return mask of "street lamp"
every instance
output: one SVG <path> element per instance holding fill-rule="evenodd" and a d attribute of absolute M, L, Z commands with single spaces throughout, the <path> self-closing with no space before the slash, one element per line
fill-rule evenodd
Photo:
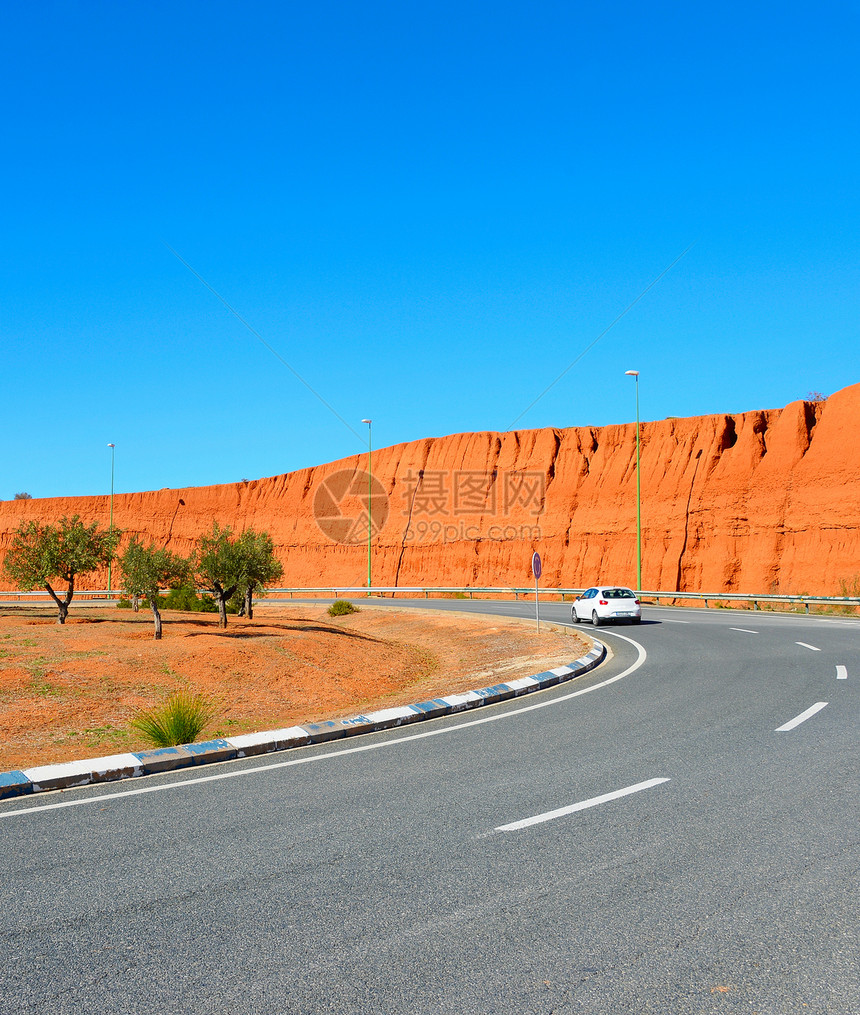
<path fill-rule="evenodd" d="M 640 469 L 640 443 L 639 402 L 639 370 L 627 370 L 624 375 L 635 377 L 636 386 L 636 472 L 637 494 L 637 541 L 636 545 L 637 567 L 637 591 L 642 592 L 641 547 L 641 492 Z"/>
<path fill-rule="evenodd" d="M 113 535 L 113 509 L 114 487 L 115 444 L 110 442 L 107 446 L 111 449 L 111 480 L 110 503 L 110 534 Z M 112 585 L 112 564 L 113 550 L 111 550 L 111 555 L 109 559 L 108 586 L 108 598 L 110 598 Z"/>
<path fill-rule="evenodd" d="M 367 585 L 369 594 L 372 584 L 371 544 L 372 536 L 372 419 L 362 419 L 362 423 L 368 424 L 368 502 L 367 506 L 368 512 L 368 574 Z"/>

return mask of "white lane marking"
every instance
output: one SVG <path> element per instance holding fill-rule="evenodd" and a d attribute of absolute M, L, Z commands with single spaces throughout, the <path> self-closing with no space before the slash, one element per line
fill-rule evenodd
<path fill-rule="evenodd" d="M 776 729 L 776 732 L 786 732 L 794 729 L 828 705 L 828 702 L 818 702 L 793 719 Z"/>
<path fill-rule="evenodd" d="M 816 652 L 821 651 L 819 648 L 803 642 L 797 641 L 796 644 L 800 646 Z"/>
<path fill-rule="evenodd" d="M 847 667 L 844 665 L 836 665 L 836 675 L 837 679 L 847 679 Z"/>
<path fill-rule="evenodd" d="M 673 619 L 665 618 L 662 622 L 666 623 L 685 624 L 689 624 L 689 621 Z"/>
<path fill-rule="evenodd" d="M 667 778 L 654 778 L 625 788 L 607 793 L 590 799 L 497 827 L 494 831 L 513 831 L 545 822 L 596 806 L 622 797 L 648 789 L 671 780 Z"/>
<path fill-rule="evenodd" d="M 611 636 L 628 642 L 637 649 L 637 660 L 621 673 L 602 682 L 549 701 L 543 701 L 511 711 L 487 716 L 467 722 L 352 748 L 262 765 L 246 769 L 222 771 L 216 774 L 89 797 L 50 804 L 37 805 L 23 809 L 0 811 L 0 819 L 44 811 L 102 802 L 108 800 L 169 790 L 188 786 L 257 774 L 294 766 L 332 759 L 455 732 L 512 717 L 531 711 L 562 704 L 572 699 L 604 688 L 630 675 L 641 667 L 647 657 L 644 647 L 629 637 L 612 632 Z M 221 762 L 226 767 L 233 762 Z"/>
<path fill-rule="evenodd" d="M 760 633 L 757 631 L 732 627 L 730 630 L 742 633 L 747 633 L 756 635 Z"/>

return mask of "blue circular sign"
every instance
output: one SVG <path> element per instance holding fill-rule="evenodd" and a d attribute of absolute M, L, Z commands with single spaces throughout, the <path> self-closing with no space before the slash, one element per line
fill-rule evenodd
<path fill-rule="evenodd" d="M 534 577 L 538 580 L 541 576 L 541 560 L 540 555 L 534 551 L 532 559 L 532 569 Z"/>

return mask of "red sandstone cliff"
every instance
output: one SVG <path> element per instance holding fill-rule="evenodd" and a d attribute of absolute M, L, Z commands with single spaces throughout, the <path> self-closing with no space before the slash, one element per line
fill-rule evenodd
<path fill-rule="evenodd" d="M 794 402 L 784 409 L 643 423 L 641 431 L 643 586 L 650 590 L 840 593 L 840 582 L 860 574 L 860 444 L 855 435 L 860 409 L 860 385 L 851 386 L 821 403 Z M 635 584 L 635 425 L 455 435 L 403 444 L 373 452 L 373 528 L 373 585 L 528 586 L 532 550 L 542 553 L 545 586 L 580 587 L 602 579 Z M 367 578 L 366 455 L 289 474 L 240 484 L 115 495 L 115 525 L 186 554 L 214 518 L 237 529 L 252 527 L 270 532 L 285 569 L 284 586 L 362 585 Z M 54 521 L 65 513 L 108 522 L 107 496 L 0 503 L 0 558 L 21 518 Z M 105 587 L 106 574 L 86 580 L 89 587 Z"/>

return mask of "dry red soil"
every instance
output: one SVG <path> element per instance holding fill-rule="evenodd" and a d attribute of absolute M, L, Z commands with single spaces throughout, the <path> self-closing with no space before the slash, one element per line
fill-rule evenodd
<path fill-rule="evenodd" d="M 137 710 L 161 702 L 173 689 L 188 688 L 215 696 L 219 714 L 200 739 L 290 726 L 304 722 L 343 717 L 499 682 L 565 664 L 585 653 L 589 647 L 576 633 L 521 622 L 422 611 L 366 609 L 347 617 L 331 618 L 323 607 L 257 606 L 254 621 L 231 618 L 227 630 L 220 630 L 211 615 L 165 613 L 164 639 L 155 642 L 150 613 L 74 607 L 65 626 L 56 625 L 56 611 L 45 607 L 0 609 L 0 771 L 150 747 L 128 724 Z"/>

